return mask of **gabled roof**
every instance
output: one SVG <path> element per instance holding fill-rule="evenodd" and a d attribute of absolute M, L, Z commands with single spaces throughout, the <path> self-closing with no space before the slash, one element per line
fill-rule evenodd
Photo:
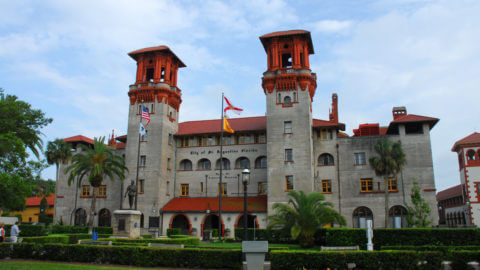
<path fill-rule="evenodd" d="M 313 127 L 338 127 L 340 130 L 344 131 L 345 129 L 345 124 L 341 123 L 337 123 L 323 120 L 319 119 L 312 119 L 313 125 Z"/>
<path fill-rule="evenodd" d="M 478 146 L 480 143 L 480 133 L 476 132 L 475 132 L 456 142 L 452 148 L 452 152 L 456 152 L 460 146 Z"/>
<path fill-rule="evenodd" d="M 304 35 L 307 37 L 309 53 L 314 55 L 314 49 L 311 37 L 310 32 L 305 30 L 290 30 L 286 31 L 278 31 L 263 35 L 259 37 L 265 50 L 267 49 L 266 46 L 266 41 L 271 38 L 276 37 L 280 37 L 298 35 Z"/>
<path fill-rule="evenodd" d="M 78 135 L 74 136 L 62 139 L 66 142 L 85 142 L 89 144 L 94 144 L 94 140 L 85 136 L 81 135 Z"/>
<path fill-rule="evenodd" d="M 209 210 L 213 212 L 218 212 L 219 207 L 218 204 L 219 201 L 217 197 L 196 197 L 192 198 L 188 197 L 181 197 L 179 198 L 175 198 L 169 201 L 162 209 L 162 211 L 167 212 L 205 212 Z M 222 197 L 222 212 L 242 212 L 244 205 L 243 197 Z M 247 201 L 248 203 L 248 212 L 267 212 L 267 200 L 266 196 L 264 197 L 249 197 Z"/>
<path fill-rule="evenodd" d="M 439 121 L 439 119 L 430 117 L 417 115 L 413 114 L 406 114 L 406 115 L 398 117 L 398 118 L 390 122 L 390 124 L 387 130 L 391 130 L 391 128 L 401 123 L 415 123 L 424 122 L 429 123 L 430 129 Z"/>
<path fill-rule="evenodd" d="M 30 207 L 35 206 L 40 206 L 40 203 L 43 198 L 44 197 L 27 197 L 26 200 L 26 204 L 27 208 L 29 205 Z M 55 194 L 52 194 L 48 197 L 46 197 L 47 203 L 48 205 L 53 206 L 54 204 Z"/>
<path fill-rule="evenodd" d="M 437 202 L 447 199 L 455 197 L 462 196 L 462 185 L 460 184 L 458 185 L 457 185 L 441 191 L 436 194 L 436 198 Z"/>
<path fill-rule="evenodd" d="M 164 51 L 171 53 L 180 64 L 179 67 L 186 67 L 186 65 L 172 52 L 168 46 L 167 46 L 161 45 L 163 46 L 150 47 L 137 50 L 133 51 L 127 54 L 135 60 L 137 60 L 137 56 L 140 54 L 151 52 Z"/>

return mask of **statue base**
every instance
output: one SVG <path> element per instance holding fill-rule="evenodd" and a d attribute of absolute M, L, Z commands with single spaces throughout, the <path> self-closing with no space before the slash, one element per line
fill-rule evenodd
<path fill-rule="evenodd" d="M 116 210 L 113 212 L 114 216 L 113 231 L 113 237 L 140 238 L 140 220 L 141 212 L 136 210 Z"/>

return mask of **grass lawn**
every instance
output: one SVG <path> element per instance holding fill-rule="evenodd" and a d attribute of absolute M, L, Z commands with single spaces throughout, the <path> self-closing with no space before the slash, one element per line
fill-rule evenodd
<path fill-rule="evenodd" d="M 68 269 L 77 270 L 83 270 L 106 269 L 110 270 L 123 269 L 121 270 L 130 269 L 151 269 L 174 270 L 182 270 L 178 268 L 144 268 L 133 266 L 114 266 L 102 265 L 90 264 L 74 263 L 52 262 L 37 261 L 19 260 L 0 260 L 0 269 L 4 270 L 8 270 L 12 269 L 17 270 L 47 270 L 70 270 Z"/>

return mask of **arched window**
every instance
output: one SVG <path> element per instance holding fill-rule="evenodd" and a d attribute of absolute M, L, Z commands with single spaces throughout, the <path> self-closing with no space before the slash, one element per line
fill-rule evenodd
<path fill-rule="evenodd" d="M 267 157 L 265 156 L 262 156 L 258 157 L 255 161 L 255 168 L 267 168 Z"/>
<path fill-rule="evenodd" d="M 467 160 L 475 160 L 475 151 L 471 149 L 467 151 Z"/>
<path fill-rule="evenodd" d="M 372 211 L 368 208 L 363 206 L 355 209 L 353 213 L 353 227 L 356 228 L 367 228 L 367 220 L 372 220 L 372 224 L 373 222 L 373 216 Z"/>
<path fill-rule="evenodd" d="M 198 163 L 197 170 L 210 170 L 211 168 L 211 162 L 209 160 L 204 158 L 204 159 L 199 160 Z"/>
<path fill-rule="evenodd" d="M 398 205 L 391 207 L 389 211 L 389 227 L 392 228 L 404 228 L 408 226 L 406 221 L 407 211 L 405 207 Z"/>
<path fill-rule="evenodd" d="M 238 169 L 243 169 L 250 168 L 250 163 L 248 158 L 245 157 L 241 157 L 236 160 L 235 167 Z"/>
<path fill-rule="evenodd" d="M 288 107 L 292 106 L 291 102 L 291 98 L 288 96 L 287 95 L 284 99 L 284 106 Z"/>
<path fill-rule="evenodd" d="M 179 170 L 180 169 L 181 170 L 187 171 L 191 171 L 192 169 L 192 162 L 190 160 L 186 159 L 185 159 L 180 162 Z"/>
<path fill-rule="evenodd" d="M 226 158 L 222 158 L 222 169 L 225 170 L 229 170 L 230 168 L 230 161 Z M 215 170 L 216 169 L 220 169 L 220 160 L 219 158 L 216 162 Z"/>
<path fill-rule="evenodd" d="M 111 215 L 109 210 L 105 208 L 99 211 L 99 215 L 98 226 L 102 227 L 102 226 L 106 227 L 110 227 L 111 225 Z"/>
<path fill-rule="evenodd" d="M 82 208 L 80 208 L 76 210 L 75 214 L 75 218 L 74 222 L 75 226 L 86 226 L 86 220 L 87 216 L 86 211 Z"/>
<path fill-rule="evenodd" d="M 320 155 L 318 159 L 318 166 L 329 166 L 334 165 L 334 159 L 332 155 L 328 153 L 324 153 Z"/>

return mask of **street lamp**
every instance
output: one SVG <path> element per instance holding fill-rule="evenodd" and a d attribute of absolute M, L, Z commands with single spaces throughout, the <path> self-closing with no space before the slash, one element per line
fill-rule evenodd
<path fill-rule="evenodd" d="M 250 172 L 246 167 L 242 172 L 242 179 L 244 194 L 244 237 L 244 241 L 247 241 L 248 234 L 247 231 L 247 186 L 249 182 L 250 178 Z"/>

